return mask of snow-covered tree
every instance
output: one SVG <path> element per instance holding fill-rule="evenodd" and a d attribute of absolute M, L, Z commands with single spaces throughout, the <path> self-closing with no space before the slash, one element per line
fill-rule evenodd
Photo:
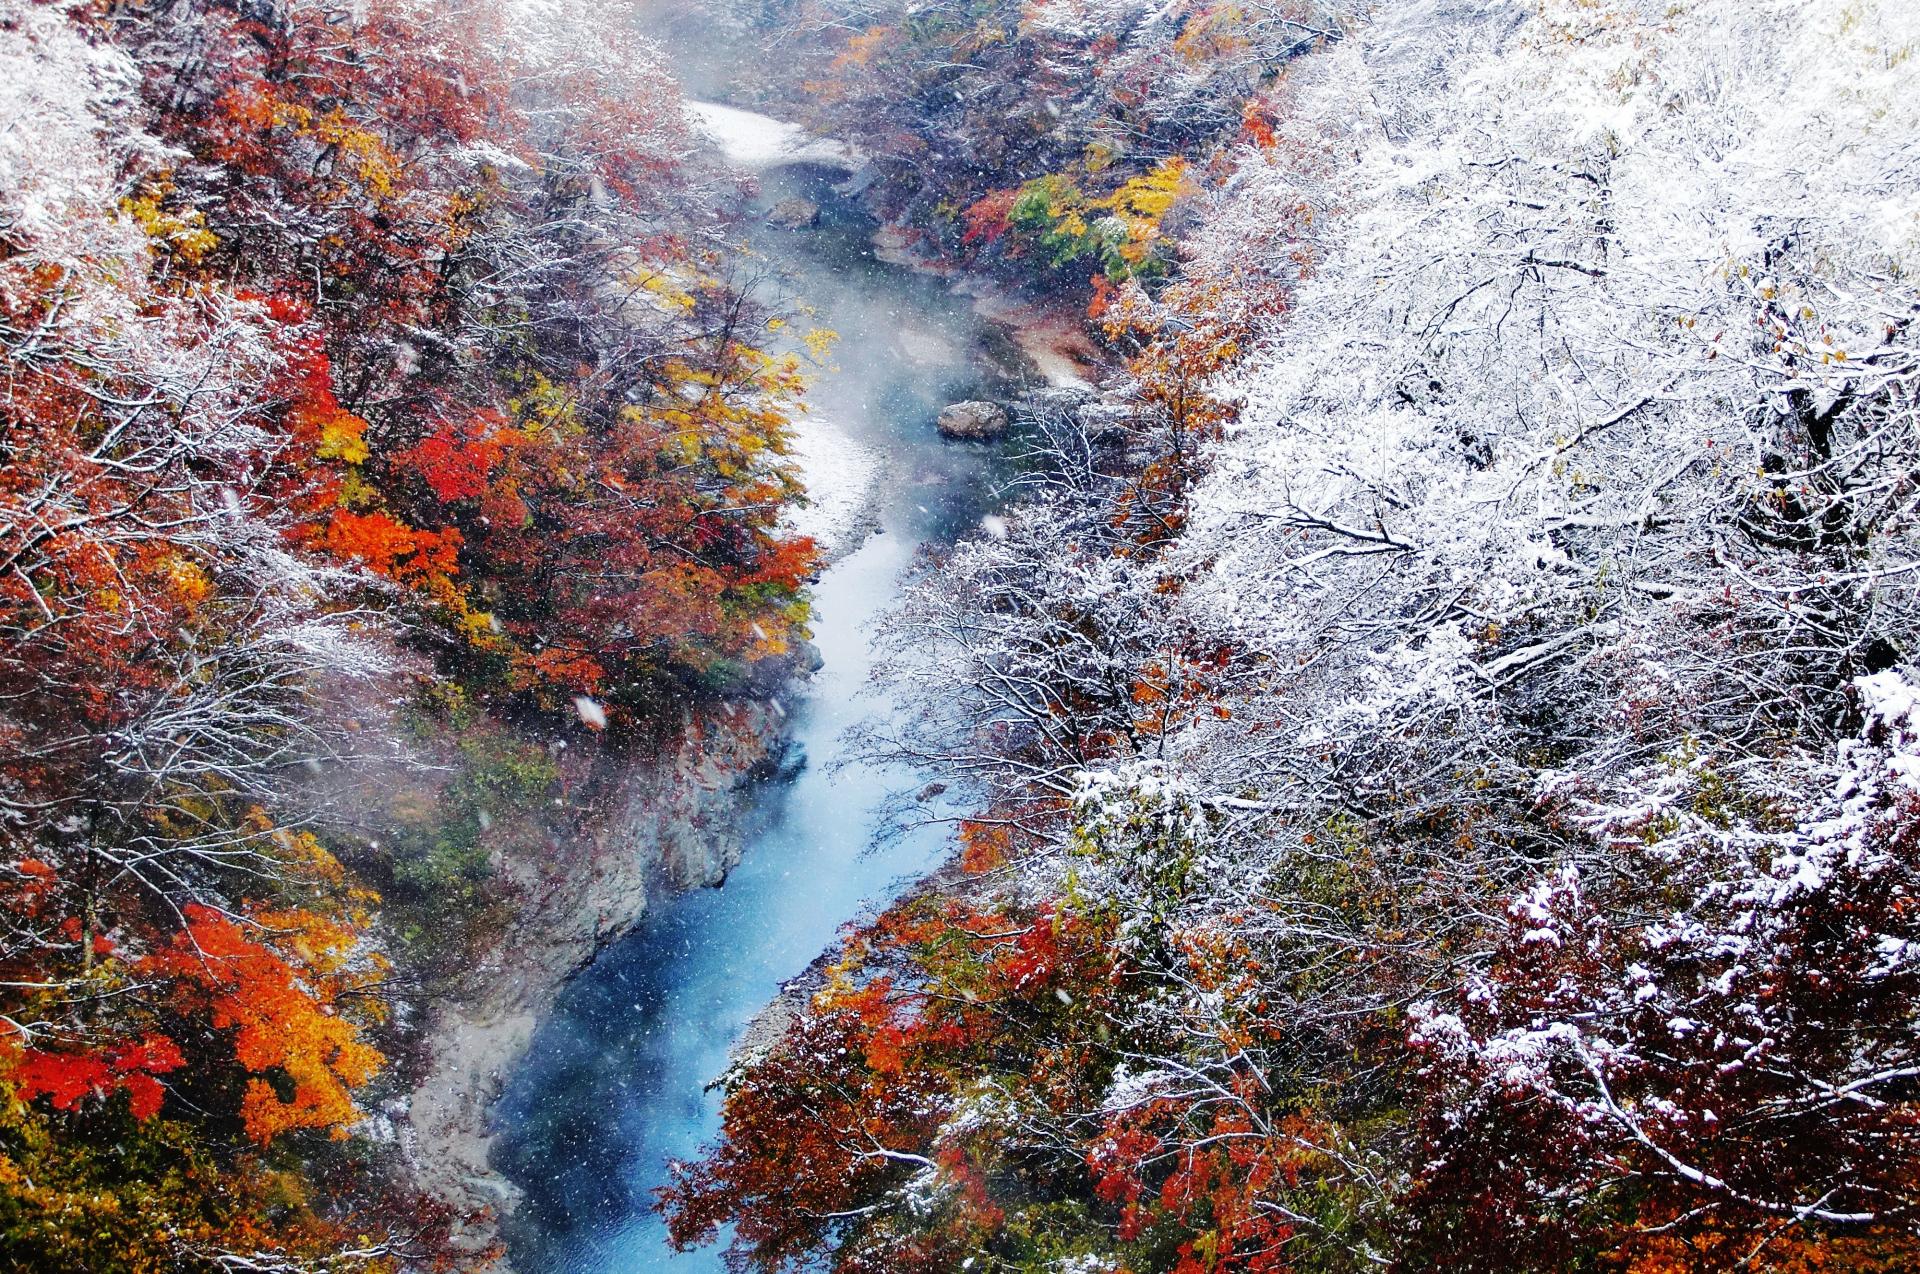
<path fill-rule="evenodd" d="M 1917 857 L 1907 759 L 1920 623 L 1915 475 L 1919 468 L 1920 99 L 1911 91 L 1920 15 L 1898 3 L 1474 1 L 1391 5 L 1324 32 L 1242 102 L 1243 127 L 1208 154 L 1168 216 L 1179 266 L 1099 293 L 1106 333 L 1129 367 L 1072 427 L 1042 415 L 1057 478 L 988 537 L 958 549 L 899 621 L 912 649 L 897 668 L 933 691 L 935 769 L 992 776 L 981 821 L 1015 820 L 1029 836 L 977 884 L 1021 920 L 1101 921 L 1112 961 L 1070 1098 L 1024 1105 L 1069 1028 L 1011 1018 L 987 1030 L 1001 1086 L 893 1148 L 937 1160 L 915 1189 L 959 1189 L 995 1157 L 1080 1147 L 1095 1183 L 1081 1216 L 1114 1231 L 1089 1268 L 1546 1268 L 1901 1267 L 1916 1235 L 1911 897 Z M 1137 34 L 1183 7 L 1051 4 L 1029 9 L 1030 35 L 1071 42 L 1104 22 Z M 1017 1267 L 1026 1219 L 970 1231 L 981 1248 Z M 1128 440 L 1128 464 L 1102 470 L 1089 420 Z M 915 1084 L 954 1062 L 931 1042 L 905 1072 Z M 893 985 L 944 968 L 930 939 Z M 1085 210 L 1053 185 L 1057 222 Z M 1291 20 L 1255 5 L 1241 21 Z"/>

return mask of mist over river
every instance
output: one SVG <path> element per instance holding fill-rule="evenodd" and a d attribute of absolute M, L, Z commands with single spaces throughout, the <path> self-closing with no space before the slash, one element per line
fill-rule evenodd
<path fill-rule="evenodd" d="M 939 279 L 875 258 L 872 220 L 834 187 L 846 174 L 827 168 L 789 165 L 764 173 L 751 239 L 772 270 L 768 283 L 811 311 L 801 323 L 830 328 L 840 336 L 811 392 L 798 450 L 823 503 L 857 515 L 837 530 L 841 550 L 814 590 L 814 638 L 824 666 L 791 693 L 792 763 L 748 792 L 753 818 L 742 861 L 721 887 L 663 899 L 632 934 L 610 947 L 563 991 L 498 1107 L 498 1164 L 527 1195 L 510 1227 L 512 1260 L 520 1274 L 722 1269 L 717 1249 L 675 1256 L 650 1205 L 672 1159 L 692 1157 L 717 1132 L 720 1093 L 707 1087 L 726 1068 L 730 1047 L 750 1020 L 854 918 L 936 864 L 947 850 L 947 827 L 931 822 L 903 835 L 881 836 L 887 801 L 913 777 L 851 756 L 850 726 L 905 709 L 869 685 L 871 625 L 894 603 L 918 550 L 975 527 L 992 506 L 998 451 L 940 440 L 933 423 L 939 408 L 959 398 L 1004 395 L 1012 342 Z M 818 227 L 787 231 L 758 223 L 767 208 L 797 197 L 821 205 Z"/>

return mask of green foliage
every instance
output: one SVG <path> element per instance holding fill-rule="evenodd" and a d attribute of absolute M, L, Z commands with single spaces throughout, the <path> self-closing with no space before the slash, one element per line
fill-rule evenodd
<path fill-rule="evenodd" d="M 310 1260 L 315 1271 L 331 1268 L 323 1259 L 347 1238 L 314 1213 L 299 1175 L 246 1156 L 224 1164 L 195 1125 L 172 1119 L 135 1120 L 117 1103 L 82 1114 L 58 1114 L 19 1100 L 10 1086 L 0 1078 L 0 1274 L 50 1274 L 54 1271 L 85 1271 L 89 1274 L 190 1274 L 221 1269 L 217 1254 L 273 1251 Z M 368 1271 L 392 1268 L 385 1260 L 356 1265 Z"/>
<path fill-rule="evenodd" d="M 1148 282 L 1164 277 L 1169 265 L 1159 224 L 1186 188 L 1186 165 L 1176 156 L 1129 180 L 1105 196 L 1088 196 L 1071 177 L 1057 172 L 1024 183 L 1012 199 L 1006 223 L 1055 270 L 1084 260 L 1096 265 L 1108 281 L 1119 284 L 1133 278 Z"/>
<path fill-rule="evenodd" d="M 1012 226 L 1033 242 L 1049 265 L 1060 268 L 1093 254 L 1104 258 L 1109 245 L 1103 233 L 1085 219 L 1086 196 L 1072 180 L 1062 175 L 1052 174 L 1025 183 L 1012 204 L 1009 219 Z"/>
<path fill-rule="evenodd" d="M 477 732 L 462 739 L 458 746 L 461 767 L 423 818 L 405 830 L 392 847 L 392 871 L 398 885 L 422 899 L 441 904 L 470 904 L 478 898 L 491 876 L 489 833 L 496 827 L 542 805 L 559 774 L 544 748 L 496 732 Z"/>
<path fill-rule="evenodd" d="M 501 858 L 536 842 L 543 831 L 560 771 L 550 750 L 490 721 L 463 694 L 440 683 L 421 698 L 407 722 L 419 746 L 428 753 L 444 752 L 452 775 L 436 787 L 419 784 L 403 787 L 388 800 L 393 829 L 366 856 L 365 868 L 383 877 L 387 919 L 411 956 L 430 969 L 455 972 L 466 958 L 497 935 L 511 910 L 496 867 Z"/>

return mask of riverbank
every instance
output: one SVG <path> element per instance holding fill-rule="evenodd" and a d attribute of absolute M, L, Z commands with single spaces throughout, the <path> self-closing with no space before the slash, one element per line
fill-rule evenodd
<path fill-rule="evenodd" d="M 1003 282 L 916 249 L 925 236 L 921 232 L 895 224 L 884 224 L 874 235 L 873 244 L 877 259 L 944 280 L 951 291 L 969 298 L 975 315 L 1008 334 L 1022 357 L 1049 387 L 1090 390 L 1095 385 L 1101 352 L 1088 331 L 1084 317 L 1072 307 L 1048 303 L 1023 296 Z"/>
<path fill-rule="evenodd" d="M 755 779 L 780 763 L 788 745 L 786 700 L 778 697 L 689 717 L 673 751 L 655 757 L 580 761 L 571 787 L 584 793 L 578 835 L 554 837 L 538 862 L 505 864 L 511 895 L 523 900 L 509 939 L 472 972 L 468 992 L 433 1009 L 424 1032 L 426 1063 L 421 1079 L 394 1109 L 402 1147 L 415 1182 L 468 1218 L 456 1231 L 461 1248 L 475 1254 L 501 1250 L 503 1224 L 523 1200 L 521 1192 L 496 1166 L 499 1135 L 492 1112 L 509 1078 L 526 1059 L 542 1023 L 563 988 L 607 947 L 639 925 L 666 896 L 718 885 L 739 861 L 746 840 Z M 813 501 L 793 517 L 796 529 L 821 539 L 827 562 L 838 561 L 877 531 L 879 494 L 910 479 L 901 466 L 886 464 L 836 422 L 822 418 L 797 422 L 795 452 Z M 974 309 L 991 320 L 1031 364 L 1030 379 L 1051 384 L 1080 384 L 1080 346 L 1059 336 L 1073 330 L 1067 318 L 1009 304 L 982 305 L 983 289 L 972 296 Z M 963 295 L 962 279 L 928 268 Z M 501 1255 L 490 1268 L 505 1274 L 511 1264 Z M 876 238 L 876 256 L 887 252 L 884 238 Z"/>
<path fill-rule="evenodd" d="M 602 754 L 580 764 L 572 786 L 583 793 L 577 836 L 550 838 L 544 857 L 504 865 L 507 891 L 520 901 L 511 935 L 472 972 L 463 995 L 433 1008 L 425 1030 L 426 1072 L 397 1110 L 400 1141 L 415 1183 L 465 1216 L 455 1235 L 462 1249 L 475 1255 L 500 1247 L 500 1223 L 519 1201 L 519 1192 L 493 1165 L 492 1107 L 561 987 L 601 951 L 641 922 L 653 901 L 665 892 L 718 885 L 740 859 L 745 788 L 780 759 L 786 710 L 777 698 L 688 714 L 672 751 L 643 759 Z"/>

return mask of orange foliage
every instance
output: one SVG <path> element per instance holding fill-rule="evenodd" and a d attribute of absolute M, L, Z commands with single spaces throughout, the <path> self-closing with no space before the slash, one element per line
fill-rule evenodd
<path fill-rule="evenodd" d="M 1686 1236 L 1662 1231 L 1651 1218 L 1642 1218 L 1640 1225 L 1611 1257 L 1623 1274 L 1693 1274 L 1712 1269 L 1757 1269 L 1773 1274 L 1903 1274 L 1920 1266 L 1920 1236 L 1885 1226 L 1865 1226 L 1848 1233 L 1811 1226 L 1775 1225 L 1760 1244 L 1749 1233 L 1730 1233 L 1709 1223 Z"/>
<path fill-rule="evenodd" d="M 849 39 L 841 52 L 834 61 L 833 65 L 836 70 L 868 66 L 893 34 L 892 28 L 876 25 Z"/>
<path fill-rule="evenodd" d="M 1242 121 L 1242 134 L 1261 149 L 1270 149 L 1277 144 L 1277 136 L 1272 123 L 1262 105 L 1256 100 L 1249 100 L 1243 108 Z"/>
<path fill-rule="evenodd" d="M 419 531 L 405 525 L 382 511 L 362 515 L 343 508 L 333 510 L 320 541 L 331 554 L 344 560 L 355 561 L 388 578 L 409 582 L 432 576 L 447 577 L 457 573 L 461 532 L 451 528 L 439 532 Z"/>
<path fill-rule="evenodd" d="M 972 204 L 962 213 L 963 231 L 962 242 L 968 244 L 983 243 L 990 246 L 999 242 L 1012 228 L 1010 219 L 1014 205 L 1022 193 L 1018 187 L 992 191 Z"/>
<path fill-rule="evenodd" d="M 963 870 L 977 874 L 994 870 L 1006 862 L 1010 836 L 1010 829 L 1002 824 L 985 823 L 973 820 L 962 820 L 959 830 L 961 846 L 960 864 Z"/>
<path fill-rule="evenodd" d="M 346 972 L 354 936 L 333 922 L 305 912 L 261 912 L 252 920 L 275 946 L 250 939 L 239 924 L 206 907 L 187 908 L 188 927 L 166 949 L 144 961 L 145 972 L 178 978 L 185 1004 L 209 1017 L 216 1028 L 233 1031 L 233 1056 L 250 1074 L 240 1112 L 247 1134 L 262 1145 L 290 1129 L 324 1129 L 337 1139 L 360 1117 L 351 1090 L 367 1082 L 384 1064 L 380 1053 L 359 1039 L 359 1026 L 341 1015 L 342 997 L 364 987 L 369 979 Z M 291 1094 L 282 1097 L 282 1085 L 266 1077 L 278 1076 Z"/>

